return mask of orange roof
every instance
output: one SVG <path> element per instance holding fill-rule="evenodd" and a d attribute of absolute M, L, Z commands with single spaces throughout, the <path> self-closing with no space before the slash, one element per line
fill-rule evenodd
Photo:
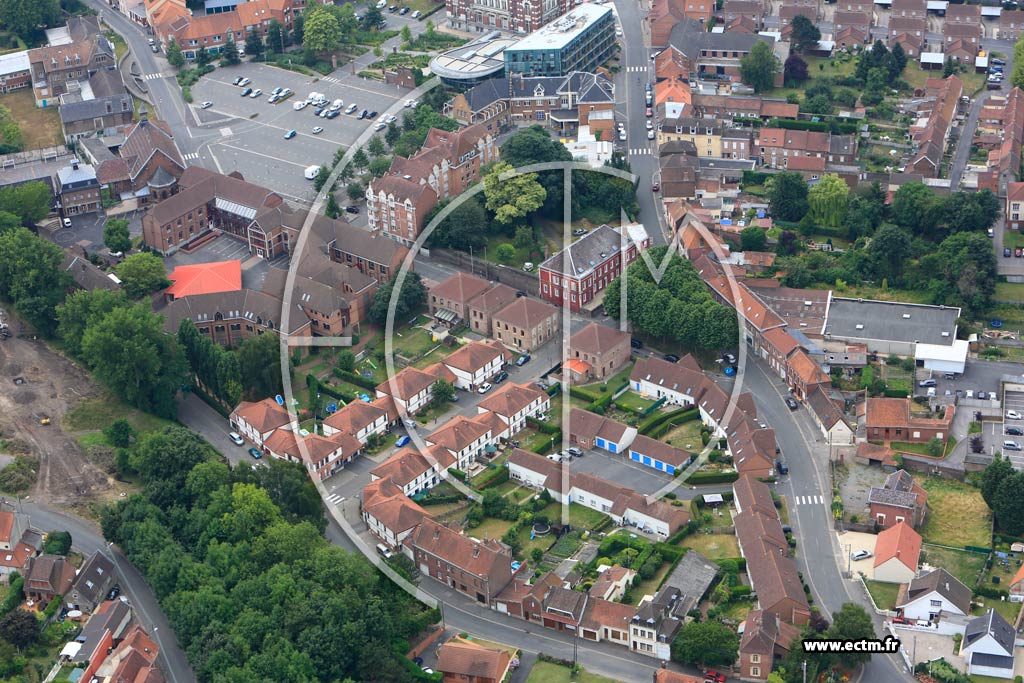
<path fill-rule="evenodd" d="M 655 84 L 655 104 L 659 105 L 667 102 L 684 103 L 688 105 L 692 104 L 690 85 L 687 82 L 675 79 L 670 80 L 664 81 Z"/>
<path fill-rule="evenodd" d="M 808 386 L 820 383 L 830 383 L 830 378 L 812 358 L 801 349 L 798 349 L 794 355 L 789 359 L 789 365 L 795 375 L 796 375 Z"/>
<path fill-rule="evenodd" d="M 1011 581 L 1009 586 L 1014 586 L 1024 578 L 1024 564 L 1018 570 Z"/>
<path fill-rule="evenodd" d="M 239 291 L 242 287 L 241 274 L 241 261 L 228 261 L 177 266 L 167 278 L 174 282 L 164 293 L 169 296 L 175 298 L 204 294 Z"/>
<path fill-rule="evenodd" d="M 592 368 L 591 364 L 579 359 L 571 359 L 566 363 L 566 367 L 571 371 L 581 375 L 589 373 Z"/>
<path fill-rule="evenodd" d="M 923 538 L 906 522 L 900 522 L 878 534 L 875 551 L 876 556 L 874 565 L 876 568 L 888 561 L 895 558 L 912 570 L 916 571 Z"/>

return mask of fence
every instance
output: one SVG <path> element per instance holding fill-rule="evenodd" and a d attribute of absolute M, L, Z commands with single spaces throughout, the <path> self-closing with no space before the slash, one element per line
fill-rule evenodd
<path fill-rule="evenodd" d="M 69 156 L 73 153 L 65 146 L 54 146 L 40 149 L 14 153 L 0 156 L 0 167 L 5 168 L 13 168 L 19 165 L 43 161 L 52 161 L 65 156 Z"/>
<path fill-rule="evenodd" d="M 942 478 L 955 479 L 962 482 L 965 478 L 966 474 L 963 468 L 957 468 L 942 464 L 939 461 L 913 456 L 906 454 L 902 454 L 902 463 L 903 469 L 924 473 Z"/>
<path fill-rule="evenodd" d="M 431 258 L 457 267 L 462 270 L 468 270 L 475 275 L 497 282 L 502 282 L 520 291 L 524 291 L 533 296 L 539 296 L 539 279 L 536 274 L 523 272 L 506 266 L 496 264 L 477 258 L 473 258 L 468 254 L 460 251 L 435 249 L 431 251 Z"/>

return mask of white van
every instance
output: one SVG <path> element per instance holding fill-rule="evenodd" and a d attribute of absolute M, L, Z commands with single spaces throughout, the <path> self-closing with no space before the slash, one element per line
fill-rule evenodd
<path fill-rule="evenodd" d="M 339 98 L 340 99 L 335 99 L 331 105 L 330 110 L 332 111 L 336 111 L 340 110 L 343 105 L 343 100 Z"/>
<path fill-rule="evenodd" d="M 311 165 L 304 170 L 304 175 L 307 180 L 313 180 L 319 175 L 320 171 L 320 165 Z"/>
<path fill-rule="evenodd" d="M 386 560 L 391 559 L 393 555 L 389 548 L 383 544 L 379 543 L 376 546 L 377 553 Z"/>

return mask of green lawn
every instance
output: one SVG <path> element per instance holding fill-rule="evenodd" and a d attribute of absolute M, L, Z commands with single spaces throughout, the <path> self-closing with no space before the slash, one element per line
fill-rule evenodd
<path fill-rule="evenodd" d="M 899 588 L 899 584 L 879 582 L 872 580 L 866 580 L 865 582 L 870 593 L 874 601 L 878 608 L 888 610 L 893 609 L 898 595 Z"/>
<path fill-rule="evenodd" d="M 654 595 L 672 567 L 672 563 L 668 562 L 663 562 L 656 573 L 651 579 L 644 581 L 631 589 L 630 593 L 633 599 L 632 604 L 636 605 L 646 595 Z"/>
<path fill-rule="evenodd" d="M 693 452 L 699 451 L 703 446 L 701 439 L 701 421 L 699 420 L 691 420 L 680 425 L 668 431 L 662 440 L 676 447 Z"/>
<path fill-rule="evenodd" d="M 605 519 L 605 514 L 576 503 L 570 503 L 569 510 L 569 524 L 575 528 L 589 530 L 593 529 Z M 555 522 L 560 521 L 562 517 L 562 505 L 557 502 L 552 502 L 539 513 L 547 517 L 550 521 Z"/>
<path fill-rule="evenodd" d="M 930 295 L 923 291 L 894 289 L 894 288 L 883 289 L 879 286 L 859 285 L 853 285 L 847 284 L 840 289 L 831 284 L 822 284 L 811 287 L 815 289 L 831 289 L 835 291 L 836 295 L 849 298 L 860 298 L 884 301 L 893 301 L 924 304 L 930 302 Z"/>
<path fill-rule="evenodd" d="M 996 284 L 995 298 L 998 300 L 1020 302 L 1024 301 L 1024 283 L 1011 283 L 1001 282 Z"/>
<path fill-rule="evenodd" d="M 926 457 L 934 457 L 928 451 L 927 444 L 921 443 L 891 442 L 890 444 L 893 449 L 897 451 L 910 453 Z M 947 452 L 955 446 L 955 442 L 951 441 L 946 441 L 946 450 L 938 457 L 940 458 L 945 456 Z M 895 387 L 893 383 L 888 383 L 889 388 L 894 389 L 904 389 L 907 387 L 901 386 L 897 380 Z"/>
<path fill-rule="evenodd" d="M 485 518 L 483 522 L 478 526 L 465 530 L 469 535 L 479 539 L 487 538 L 492 539 L 500 539 L 508 530 L 511 526 L 513 522 L 492 518 Z"/>
<path fill-rule="evenodd" d="M 1003 243 L 1005 247 L 1024 247 L 1024 233 L 1018 230 L 1005 229 L 1004 232 Z"/>
<path fill-rule="evenodd" d="M 921 562 L 926 563 L 933 567 L 940 567 L 944 568 L 955 576 L 968 587 L 972 587 L 976 585 L 977 578 L 984 566 L 986 558 L 983 554 L 952 550 L 928 544 L 922 546 Z"/>
<path fill-rule="evenodd" d="M 589 673 L 584 670 L 573 676 L 569 668 L 546 662 L 536 661 L 525 683 L 618 683 L 614 680 L 606 678 Z"/>
<path fill-rule="evenodd" d="M 918 482 L 928 493 L 928 516 L 924 525 L 920 531 L 926 541 L 933 543 L 955 547 L 973 546 L 985 548 L 991 546 L 992 521 L 990 511 L 981 496 L 980 490 L 966 483 L 938 478 L 919 478 Z"/>
<path fill-rule="evenodd" d="M 606 390 L 619 387 L 628 382 L 633 366 L 632 360 L 621 370 L 606 380 L 585 385 L 582 387 L 596 393 L 602 393 Z"/>
<path fill-rule="evenodd" d="M 435 340 L 432 334 L 426 330 L 421 328 L 411 330 L 407 329 L 395 332 L 393 339 L 393 348 L 396 356 L 400 355 L 410 359 L 415 359 L 426 353 L 441 343 Z"/>
<path fill-rule="evenodd" d="M 632 409 L 638 411 L 645 410 L 657 402 L 655 400 L 647 399 L 631 391 L 627 391 L 615 400 L 615 404 L 621 408 L 626 409 Z"/>
<path fill-rule="evenodd" d="M 686 537 L 681 543 L 682 547 L 693 549 L 708 558 L 713 560 L 740 557 L 740 552 L 736 536 L 729 534 L 716 534 L 694 533 Z"/>
<path fill-rule="evenodd" d="M 68 431 L 98 432 L 119 418 L 125 418 L 139 432 L 154 431 L 175 423 L 132 408 L 109 395 L 101 398 L 94 398 L 83 400 L 63 418 L 62 428 Z"/>

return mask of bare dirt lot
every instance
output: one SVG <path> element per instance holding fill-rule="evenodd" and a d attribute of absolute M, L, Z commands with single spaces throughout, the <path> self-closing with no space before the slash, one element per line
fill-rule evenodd
<path fill-rule="evenodd" d="M 0 401 L 0 427 L 9 453 L 25 453 L 38 459 L 38 479 L 30 494 L 34 500 L 87 512 L 95 504 L 117 497 L 125 486 L 88 461 L 74 435 L 62 429 L 63 418 L 83 399 L 98 396 L 101 392 L 85 371 L 30 336 L 18 337 L 17 321 L 11 320 L 14 336 L 0 341 Z M 47 426 L 40 422 L 45 418 L 51 419 Z"/>

